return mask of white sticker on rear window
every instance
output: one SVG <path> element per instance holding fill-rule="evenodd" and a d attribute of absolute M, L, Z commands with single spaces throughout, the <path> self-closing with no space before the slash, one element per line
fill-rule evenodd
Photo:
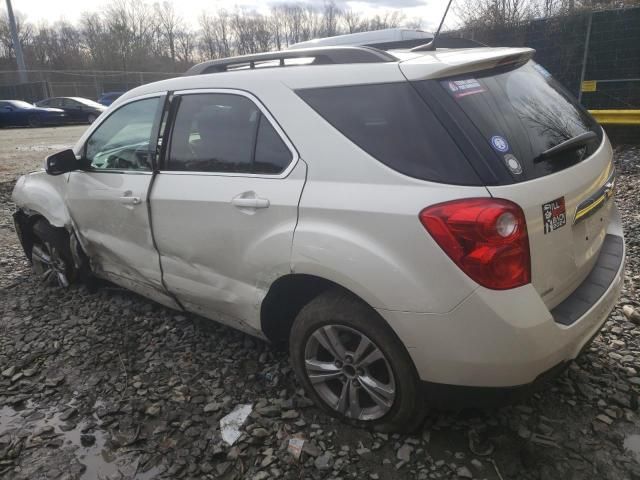
<path fill-rule="evenodd" d="M 474 78 L 459 80 L 451 80 L 446 82 L 448 88 L 453 94 L 455 98 L 463 97 L 469 95 L 485 92 L 485 88 L 480 84 L 478 80 Z"/>

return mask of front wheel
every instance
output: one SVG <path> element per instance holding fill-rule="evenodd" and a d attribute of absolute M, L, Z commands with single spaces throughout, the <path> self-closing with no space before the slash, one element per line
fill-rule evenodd
<path fill-rule="evenodd" d="M 294 371 L 310 397 L 327 412 L 347 423 L 380 431 L 412 431 L 420 426 L 425 413 L 424 400 L 421 395 L 416 370 L 405 348 L 390 328 L 374 310 L 358 299 L 338 290 L 331 290 L 320 295 L 302 309 L 295 321 L 290 334 L 290 356 Z"/>
<path fill-rule="evenodd" d="M 69 244 L 68 235 L 65 231 L 52 226 L 45 220 L 38 220 L 33 226 L 33 244 L 31 250 L 31 259 L 33 270 L 37 277 L 45 284 L 66 288 L 77 278 L 77 272 L 74 266 Z"/>
<path fill-rule="evenodd" d="M 29 115 L 28 122 L 30 127 L 40 127 L 42 122 L 41 121 L 40 117 L 36 115 L 31 115 L 30 117 Z"/>

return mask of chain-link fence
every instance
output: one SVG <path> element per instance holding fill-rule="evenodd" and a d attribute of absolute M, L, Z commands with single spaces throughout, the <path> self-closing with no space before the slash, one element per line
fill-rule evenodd
<path fill-rule="evenodd" d="M 46 97 L 65 96 L 73 96 L 94 99 L 99 98 L 102 93 L 116 91 L 126 91 L 140 85 L 178 76 L 178 73 L 147 72 L 93 71 L 76 71 L 28 70 L 29 84 L 18 84 L 17 71 L 0 71 L 0 99 L 19 99 L 31 102 L 39 101 Z"/>
<path fill-rule="evenodd" d="M 640 7 L 593 12 L 536 20 L 521 25 L 453 31 L 445 34 L 451 36 L 461 36 L 493 46 L 530 47 L 536 49 L 535 60 L 548 70 L 566 87 L 576 95 L 584 106 L 591 110 L 640 110 Z M 621 143 L 640 143 L 640 127 L 608 126 L 607 131 Z"/>

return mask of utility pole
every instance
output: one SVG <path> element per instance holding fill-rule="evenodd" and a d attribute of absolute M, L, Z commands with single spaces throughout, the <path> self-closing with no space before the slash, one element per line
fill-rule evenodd
<path fill-rule="evenodd" d="M 28 79 L 21 45 L 19 39 L 14 15 L 11 3 L 11 0 L 6 0 L 8 16 L 12 38 L 18 69 L 19 79 L 20 83 L 27 83 Z"/>

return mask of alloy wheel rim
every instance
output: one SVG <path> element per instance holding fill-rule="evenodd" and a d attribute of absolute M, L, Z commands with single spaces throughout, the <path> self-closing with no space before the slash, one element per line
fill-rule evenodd
<path fill-rule="evenodd" d="M 325 403 L 335 411 L 349 418 L 365 421 L 377 420 L 387 414 L 394 404 L 396 396 L 396 387 L 394 375 L 387 358 L 379 347 L 364 334 L 352 328 L 341 325 L 325 325 L 315 330 L 307 340 L 304 354 L 306 374 L 316 392 Z"/>
<path fill-rule="evenodd" d="M 41 244 L 35 244 L 32 248 L 32 263 L 35 271 L 42 282 L 50 284 L 55 282 L 61 287 L 65 288 L 69 286 L 69 282 L 66 273 L 66 263 L 57 250 L 46 241 Z"/>

